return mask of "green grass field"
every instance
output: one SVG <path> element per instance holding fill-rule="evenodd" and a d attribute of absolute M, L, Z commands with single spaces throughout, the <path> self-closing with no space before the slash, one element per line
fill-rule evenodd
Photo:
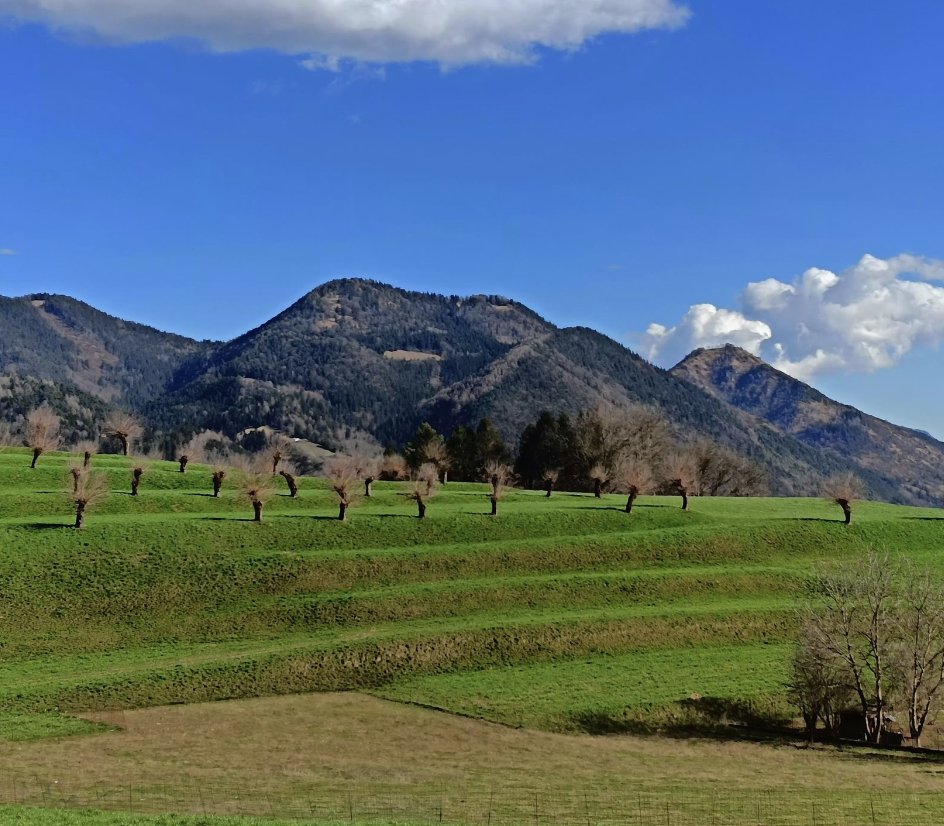
<path fill-rule="evenodd" d="M 511 491 L 491 519 L 486 485 L 450 483 L 436 495 L 423 522 L 396 483 L 381 483 L 339 523 L 333 495 L 322 481 L 303 479 L 300 499 L 274 496 L 260 525 L 231 484 L 213 500 L 208 469 L 193 464 L 181 475 L 175 463 L 155 463 L 145 476 L 139 498 L 129 496 L 129 459 L 99 456 L 94 464 L 108 473 L 111 494 L 77 532 L 65 492 L 68 455 L 44 455 L 33 472 L 25 449 L 0 452 L 0 737 L 21 744 L 113 730 L 112 718 L 90 721 L 86 712 L 112 713 L 138 708 L 311 692 L 352 691 L 517 727 L 565 734 L 717 732 L 732 723 L 783 723 L 793 716 L 783 689 L 799 605 L 821 566 L 876 548 L 909 555 L 944 572 L 944 512 L 868 503 L 857 505 L 852 527 L 842 526 L 839 509 L 823 501 L 798 499 L 696 499 L 684 514 L 676 498 L 643 498 L 628 516 L 621 497 Z"/>

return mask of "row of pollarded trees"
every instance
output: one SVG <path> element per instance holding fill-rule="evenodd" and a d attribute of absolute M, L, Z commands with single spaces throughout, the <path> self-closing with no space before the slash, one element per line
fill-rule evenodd
<path fill-rule="evenodd" d="M 589 486 L 598 498 L 607 490 L 627 495 L 626 511 L 631 512 L 635 499 L 646 492 L 675 493 L 681 497 L 684 510 L 691 495 L 758 495 L 766 490 L 766 477 L 759 466 L 711 441 L 703 439 L 682 443 L 676 439 L 664 417 L 656 411 L 639 405 L 626 408 L 605 405 L 580 413 L 574 418 L 564 415 L 556 417 L 546 412 L 523 431 L 515 470 L 529 487 L 543 486 L 549 496 L 555 485 L 575 489 Z"/>
<path fill-rule="evenodd" d="M 837 736 L 844 732 L 844 724 L 852 715 L 864 740 L 881 744 L 895 721 L 914 746 L 919 746 L 926 728 L 944 704 L 944 588 L 937 574 L 908 560 L 871 552 L 822 578 L 819 597 L 806 609 L 800 644 L 793 659 L 790 689 L 812 739 L 819 725 L 829 735 Z"/>

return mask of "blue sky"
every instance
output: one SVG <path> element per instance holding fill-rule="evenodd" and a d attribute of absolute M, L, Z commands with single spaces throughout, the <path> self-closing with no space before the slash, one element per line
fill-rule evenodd
<path fill-rule="evenodd" d="M 944 325 L 944 214 L 944 116 L 940 46 L 944 5 L 933 0 L 892 3 L 627 0 L 508 0 L 478 5 L 494 14 L 457 13 L 431 38 L 420 0 L 400 5 L 415 12 L 365 35 L 348 20 L 305 15 L 324 0 L 257 0 L 252 18 L 232 14 L 237 0 L 204 0 L 207 19 L 181 13 L 182 0 L 140 0 L 150 15 L 135 22 L 119 15 L 120 1 L 0 0 L 0 252 L 0 293 L 64 292 L 120 316 L 201 338 L 230 338 L 264 321 L 315 286 L 337 276 L 366 276 L 408 288 L 450 293 L 499 293 L 523 301 L 559 325 L 591 325 L 666 364 L 691 345 L 732 337 L 843 401 L 944 438 L 944 393 L 938 381 Z M 616 16 L 589 18 L 594 6 L 625 11 Z M 279 15 L 296 7 L 290 35 Z M 815 267 L 836 279 L 801 276 Z"/>

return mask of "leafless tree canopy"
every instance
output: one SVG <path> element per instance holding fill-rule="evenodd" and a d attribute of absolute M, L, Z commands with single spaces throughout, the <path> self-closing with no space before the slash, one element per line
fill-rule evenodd
<path fill-rule="evenodd" d="M 255 521 L 261 522 L 264 505 L 270 499 L 274 492 L 272 480 L 271 464 L 267 456 L 258 456 L 253 458 L 235 457 L 233 464 L 240 491 L 249 499 L 253 507 Z"/>
<path fill-rule="evenodd" d="M 864 736 L 872 742 L 880 742 L 892 711 L 908 721 L 908 734 L 917 746 L 926 725 L 939 710 L 944 678 L 944 592 L 932 572 L 916 568 L 912 563 L 872 552 L 823 578 L 822 598 L 808 609 L 799 653 L 794 662 L 793 692 L 810 726 L 824 710 L 833 715 L 844 690 L 857 704 L 864 723 Z"/>
<path fill-rule="evenodd" d="M 115 411 L 109 415 L 104 424 L 103 431 L 106 436 L 117 440 L 121 446 L 123 455 L 128 455 L 131 448 L 136 440 L 140 439 L 143 430 L 138 420 L 132 415 L 123 411 Z"/>
<path fill-rule="evenodd" d="M 429 441 L 423 448 L 423 455 L 424 463 L 429 463 L 435 466 L 440 479 L 444 484 L 448 479 L 448 472 L 452 465 L 452 462 L 446 445 L 441 438 L 436 438 Z"/>
<path fill-rule="evenodd" d="M 98 445 L 94 441 L 88 440 L 84 440 L 77 443 L 72 450 L 74 453 L 79 454 L 82 458 L 83 466 L 88 467 L 91 463 L 92 457 L 98 453 Z"/>
<path fill-rule="evenodd" d="M 689 450 L 694 473 L 694 484 L 696 494 L 704 496 L 750 496 L 763 495 L 768 489 L 766 475 L 760 466 L 748 460 L 708 439 L 698 439 Z"/>
<path fill-rule="evenodd" d="M 381 464 L 380 472 L 383 479 L 394 481 L 400 479 L 406 478 L 408 471 L 408 467 L 406 461 L 403 456 L 398 453 L 392 453 L 383 457 Z"/>
<path fill-rule="evenodd" d="M 862 498 L 864 491 L 864 485 L 852 472 L 835 475 L 826 480 L 823 489 L 823 497 L 828 500 L 840 506 L 843 512 L 845 524 L 850 524 L 852 517 L 852 505 L 858 499 Z"/>
<path fill-rule="evenodd" d="M 31 411 L 26 418 L 26 430 L 27 442 L 33 453 L 31 468 L 35 468 L 37 461 L 42 454 L 57 449 L 60 444 L 60 430 L 61 422 L 59 417 L 49 406 L 44 405 Z"/>
<path fill-rule="evenodd" d="M 79 469 L 79 473 L 72 476 L 72 491 L 70 497 L 75 509 L 75 528 L 80 529 L 84 527 L 84 521 L 87 510 L 101 503 L 107 497 L 107 478 L 104 473 L 88 469 Z"/>
<path fill-rule="evenodd" d="M 630 456 L 624 456 L 618 462 L 612 473 L 612 485 L 617 492 L 625 493 L 627 497 L 625 512 L 631 513 L 635 501 L 638 496 L 652 491 L 655 486 L 655 481 L 650 467 L 643 459 Z"/>
<path fill-rule="evenodd" d="M 352 503 L 353 489 L 359 478 L 359 464 L 356 459 L 347 457 L 336 457 L 327 466 L 329 484 L 337 496 L 339 505 L 339 520 L 344 521 L 346 518 L 347 510 Z"/>

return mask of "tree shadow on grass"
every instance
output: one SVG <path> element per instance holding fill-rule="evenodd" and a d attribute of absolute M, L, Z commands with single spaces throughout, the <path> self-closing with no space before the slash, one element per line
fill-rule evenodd
<path fill-rule="evenodd" d="M 679 739 L 701 738 L 722 741 L 741 741 L 794 743 L 798 738 L 798 732 L 787 727 L 788 721 L 760 713 L 748 702 L 726 698 L 702 697 L 682 700 L 673 705 L 678 710 L 671 720 L 662 722 L 623 716 L 617 713 L 591 711 L 577 714 L 571 717 L 573 724 L 583 732 L 594 735 L 614 735 L 618 734 L 657 735 Z"/>
<path fill-rule="evenodd" d="M 27 523 L 20 526 L 30 531 L 50 530 L 61 530 L 63 529 L 74 530 L 74 524 L 54 523 Z"/>
<path fill-rule="evenodd" d="M 905 516 L 901 518 L 905 520 L 920 521 L 932 521 L 930 522 L 944 521 L 944 513 L 940 516 Z"/>
<path fill-rule="evenodd" d="M 219 498 L 221 497 L 214 497 L 214 495 L 209 493 L 192 492 L 184 494 L 193 497 Z"/>

